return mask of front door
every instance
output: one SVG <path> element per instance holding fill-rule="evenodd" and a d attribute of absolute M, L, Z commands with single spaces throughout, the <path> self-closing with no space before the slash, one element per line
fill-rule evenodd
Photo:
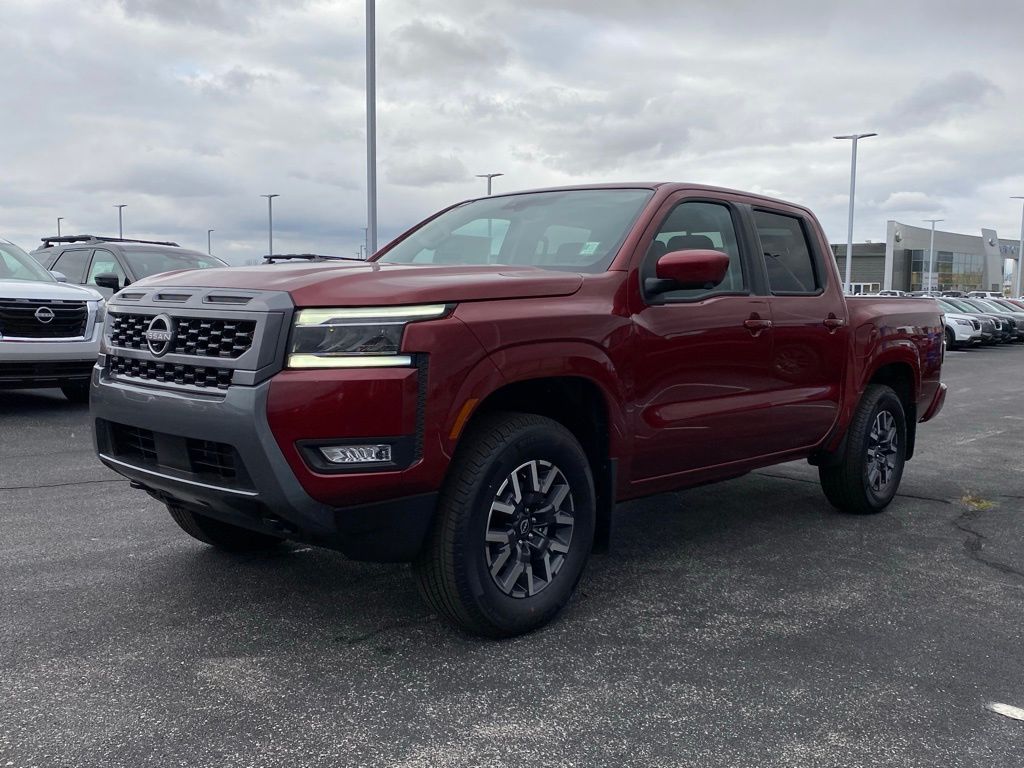
<path fill-rule="evenodd" d="M 633 318 L 638 338 L 633 381 L 636 400 L 632 481 L 643 483 L 747 459 L 763 454 L 764 440 L 772 428 L 767 393 L 772 387 L 772 329 L 768 299 L 751 293 L 750 249 L 742 243 L 739 211 L 727 199 L 703 198 L 677 200 L 670 204 L 655 230 L 639 273 L 642 301 Z M 666 252 L 701 248 L 721 250 L 731 258 L 728 272 L 722 284 L 706 290 L 680 290 L 655 295 L 644 292 L 644 280 L 654 276 L 654 263 Z"/>

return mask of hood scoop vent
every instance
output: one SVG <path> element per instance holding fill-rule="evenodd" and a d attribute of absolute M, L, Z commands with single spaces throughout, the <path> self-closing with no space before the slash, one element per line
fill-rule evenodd
<path fill-rule="evenodd" d="M 211 294 L 204 297 L 204 303 L 218 304 L 241 305 L 247 304 L 252 300 L 253 296 L 237 295 L 225 295 Z"/>
<path fill-rule="evenodd" d="M 153 298 L 158 301 L 175 302 L 184 302 L 191 298 L 192 294 L 186 293 L 157 293 Z"/>

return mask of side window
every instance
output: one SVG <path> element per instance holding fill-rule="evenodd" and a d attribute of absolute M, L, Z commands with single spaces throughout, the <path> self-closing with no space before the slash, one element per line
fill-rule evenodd
<path fill-rule="evenodd" d="M 96 250 L 94 253 L 92 264 L 89 270 L 88 278 L 86 282 L 91 285 L 96 285 L 95 279 L 98 274 L 111 273 L 117 275 L 120 286 L 126 285 L 126 275 L 113 253 L 103 250 Z"/>
<path fill-rule="evenodd" d="M 744 272 L 732 214 L 728 206 L 717 203 L 692 201 L 681 203 L 675 207 L 662 224 L 647 252 L 641 274 L 645 278 L 655 276 L 657 260 L 667 252 L 697 249 L 712 249 L 726 253 L 730 258 L 729 268 L 723 281 L 712 289 L 690 289 L 670 291 L 659 295 L 659 299 L 663 299 L 668 302 L 692 300 L 723 293 L 746 293 L 748 284 Z"/>
<path fill-rule="evenodd" d="M 54 264 L 50 269 L 63 273 L 67 278 L 68 282 L 76 284 L 83 284 L 86 270 L 91 254 L 91 250 L 80 250 L 69 250 L 60 255 Z"/>
<path fill-rule="evenodd" d="M 770 289 L 772 293 L 807 294 L 817 294 L 823 286 L 818 274 L 813 254 L 803 225 L 800 218 L 758 210 L 754 210 L 754 221 L 760 239 Z"/>

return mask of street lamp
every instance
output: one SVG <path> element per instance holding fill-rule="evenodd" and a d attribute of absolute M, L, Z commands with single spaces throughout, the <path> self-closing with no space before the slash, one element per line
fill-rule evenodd
<path fill-rule="evenodd" d="M 485 178 L 487 181 L 487 194 L 489 197 L 492 193 L 492 178 L 499 177 L 505 175 L 502 173 L 489 173 L 487 174 L 476 174 L 476 177 L 481 178 Z"/>
<path fill-rule="evenodd" d="M 877 136 L 877 133 L 854 134 L 834 136 L 835 139 L 852 140 L 852 152 L 849 199 L 848 232 L 845 272 L 845 292 L 849 293 L 851 288 L 851 279 L 853 242 L 854 208 L 856 175 L 857 153 L 858 141 L 863 138 Z"/>
<path fill-rule="evenodd" d="M 281 195 L 277 194 L 264 194 L 260 196 L 267 198 L 268 202 L 268 255 L 273 257 L 273 230 L 272 207 L 272 199 Z"/>
<path fill-rule="evenodd" d="M 60 237 L 61 235 L 61 222 L 63 219 L 63 217 L 57 217 L 56 221 L 57 225 L 57 236 Z"/>
<path fill-rule="evenodd" d="M 1016 266 L 1014 297 L 1017 298 L 1022 295 L 1022 269 L 1024 269 L 1024 210 L 1022 210 L 1022 219 L 1020 243 L 1018 250 L 1018 256 Z M 1015 199 L 1024 200 L 1024 196 L 1011 196 L 1011 199 Z"/>
<path fill-rule="evenodd" d="M 216 230 L 212 229 L 207 229 L 208 239 L 208 255 L 212 255 L 212 245 L 211 247 L 212 242 L 211 235 Z"/>
<path fill-rule="evenodd" d="M 931 283 L 931 277 L 935 270 L 935 254 L 934 245 L 935 223 L 944 221 L 944 219 L 928 219 L 924 222 L 931 222 L 929 266 L 929 283 Z M 932 291 L 938 289 L 938 275 L 935 273 L 935 285 L 931 287 Z M 922 289 L 927 290 L 924 286 L 922 281 Z"/>
<path fill-rule="evenodd" d="M 120 204 L 113 206 L 118 209 L 119 235 L 119 239 L 123 239 L 123 223 L 122 212 L 124 207 L 126 207 L 126 204 Z"/>
<path fill-rule="evenodd" d="M 376 121 L 375 98 L 375 0 L 366 0 L 366 27 L 365 31 L 366 41 L 366 108 L 367 144 L 367 254 L 374 254 L 377 249 L 377 202 L 376 179 Z"/>

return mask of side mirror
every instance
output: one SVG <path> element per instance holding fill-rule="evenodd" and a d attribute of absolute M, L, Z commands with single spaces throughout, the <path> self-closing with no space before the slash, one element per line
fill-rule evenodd
<path fill-rule="evenodd" d="M 50 270 L 50 274 L 54 277 L 57 282 L 63 283 L 67 283 L 67 277 L 62 273 L 58 271 L 54 270 Z"/>
<path fill-rule="evenodd" d="M 118 276 L 113 273 L 100 273 L 95 276 L 94 279 L 95 284 L 100 287 L 109 289 L 117 292 L 121 288 Z"/>
<path fill-rule="evenodd" d="M 646 280 L 645 289 L 651 293 L 659 293 L 679 289 L 710 289 L 720 284 L 725 278 L 731 258 L 723 252 L 707 249 L 694 249 L 666 253 L 659 258 L 656 265 L 656 278 Z"/>

